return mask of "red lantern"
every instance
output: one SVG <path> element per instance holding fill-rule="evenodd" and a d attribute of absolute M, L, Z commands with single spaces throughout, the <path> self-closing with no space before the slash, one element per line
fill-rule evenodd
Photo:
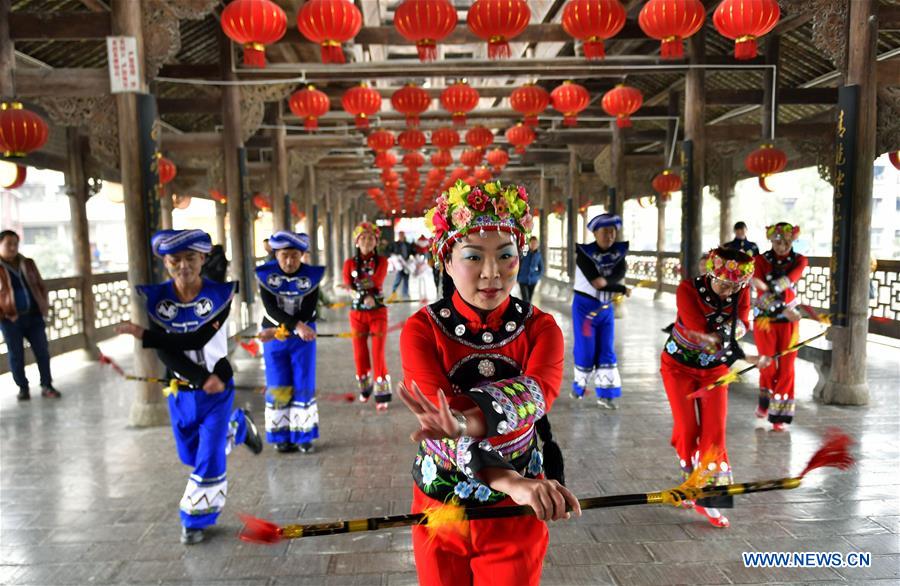
<path fill-rule="evenodd" d="M 601 104 L 604 110 L 611 116 L 615 116 L 617 127 L 623 128 L 632 126 L 629 116 L 633 114 L 641 107 L 643 99 L 642 93 L 637 89 L 623 84 L 619 84 L 613 89 L 605 93 L 602 99 Z"/>
<path fill-rule="evenodd" d="M 488 42 L 488 58 L 493 59 L 510 57 L 510 50 L 508 41 L 522 33 L 530 22 L 531 12 L 526 0 L 475 0 L 467 14 L 467 26 L 475 35 Z"/>
<path fill-rule="evenodd" d="M 268 196 L 264 195 L 260 193 L 256 193 L 252 198 L 252 202 L 254 206 L 258 209 L 262 211 L 271 211 L 271 204 Z"/>
<path fill-rule="evenodd" d="M 407 40 L 416 44 L 420 61 L 436 60 L 437 55 L 436 44 L 450 34 L 455 29 L 458 19 L 456 10 L 450 0 L 405 0 L 396 9 L 394 13 L 394 25 L 398 32 Z"/>
<path fill-rule="evenodd" d="M 42 148 L 48 139 L 49 129 L 45 121 L 37 114 L 23 107 L 21 102 L 0 102 L 0 151 L 5 157 L 20 158 L 25 157 L 28 153 Z"/>
<path fill-rule="evenodd" d="M 321 48 L 321 58 L 323 63 L 345 63 L 345 57 L 341 47 L 342 43 L 351 40 L 359 31 L 362 25 L 362 16 L 358 8 L 348 0 L 309 0 L 300 8 L 297 18 L 297 25 L 302 35 L 312 42 L 319 44 Z"/>
<path fill-rule="evenodd" d="M 463 181 L 469 185 L 470 187 L 474 187 L 478 185 L 478 181 L 473 174 L 463 179 Z"/>
<path fill-rule="evenodd" d="M 387 185 L 399 181 L 399 174 L 395 171 L 388 169 L 384 169 L 380 175 L 383 182 Z"/>
<path fill-rule="evenodd" d="M 15 175 L 10 178 L 10 183 L 5 185 L 0 184 L 1 188 L 9 190 L 16 189 L 23 185 L 27 176 L 27 167 L 23 165 L 15 164 Z"/>
<path fill-rule="evenodd" d="M 426 138 L 424 133 L 419 130 L 407 130 L 399 134 L 397 140 L 398 144 L 404 149 L 410 151 L 421 149 L 426 144 Z"/>
<path fill-rule="evenodd" d="M 619 0 L 570 0 L 565 6 L 563 11 L 562 22 L 563 29 L 571 36 L 583 42 L 584 54 L 587 59 L 601 59 L 605 57 L 604 40 L 612 37 L 619 33 L 626 23 L 626 12 Z"/>
<path fill-rule="evenodd" d="M 564 202 L 559 201 L 554 201 L 551 208 L 553 214 L 558 216 L 562 216 L 566 211 Z"/>
<path fill-rule="evenodd" d="M 443 90 L 440 96 L 440 101 L 444 109 L 452 114 L 453 125 L 460 126 L 465 124 L 467 113 L 477 107 L 479 99 L 479 95 L 477 91 L 469 86 L 465 81 L 459 81 L 451 86 Z"/>
<path fill-rule="evenodd" d="M 427 178 L 429 184 L 435 184 L 443 179 L 446 175 L 445 169 L 441 168 L 434 168 L 429 171 Z"/>
<path fill-rule="evenodd" d="M 588 92 L 584 87 L 569 80 L 560 85 L 551 92 L 551 98 L 554 109 L 564 114 L 564 126 L 577 126 L 577 115 L 588 106 L 590 102 L 590 96 Z"/>
<path fill-rule="evenodd" d="M 368 86 L 365 82 L 361 82 L 359 86 L 354 87 L 346 91 L 342 98 L 342 105 L 345 111 L 355 117 L 355 126 L 358 128 L 369 128 L 369 117 L 380 111 L 382 99 L 378 91 Z"/>
<path fill-rule="evenodd" d="M 482 166 L 475 170 L 473 177 L 480 183 L 483 183 L 491 180 L 493 176 L 490 170 L 488 170 L 486 166 Z"/>
<path fill-rule="evenodd" d="M 455 184 L 459 180 L 463 179 L 469 175 L 469 171 L 464 167 L 456 167 L 451 173 L 449 177 L 449 181 L 451 185 Z"/>
<path fill-rule="evenodd" d="M 397 159 L 395 155 L 388 151 L 381 151 L 376 154 L 374 163 L 376 167 L 383 169 L 388 169 L 393 167 L 397 163 Z"/>
<path fill-rule="evenodd" d="M 759 185 L 764 191 L 771 192 L 765 181 L 768 176 L 779 172 L 784 169 L 787 163 L 787 155 L 781 150 L 776 148 L 770 144 L 764 144 L 758 149 L 750 153 L 745 160 L 745 167 L 753 174 L 759 176 Z"/>
<path fill-rule="evenodd" d="M 665 59 L 683 58 L 683 39 L 690 37 L 702 28 L 706 13 L 705 8 L 700 0 L 649 0 L 640 11 L 638 21 L 640 27 L 647 36 L 661 41 L 660 56 Z"/>
<path fill-rule="evenodd" d="M 735 41 L 734 57 L 738 60 L 748 60 L 757 56 L 757 39 L 772 30 L 778 22 L 780 17 L 780 10 L 777 0 L 723 0 L 716 9 L 713 15 L 713 24 L 720 34 Z"/>
<path fill-rule="evenodd" d="M 318 128 L 318 118 L 322 116 L 330 110 L 330 101 L 327 95 L 323 92 L 317 89 L 312 85 L 308 85 L 305 89 L 299 90 L 293 93 L 289 99 L 289 107 L 293 114 L 304 120 L 304 128 L 307 130 L 314 130 Z"/>
<path fill-rule="evenodd" d="M 290 213 L 292 218 L 299 221 L 305 218 L 305 213 L 301 212 L 296 202 L 291 201 L 290 206 Z"/>
<path fill-rule="evenodd" d="M 479 149 L 465 149 L 460 156 L 460 162 L 467 167 L 472 168 L 480 164 L 483 159 L 484 153 Z"/>
<path fill-rule="evenodd" d="M 515 147 L 515 151 L 520 154 L 524 153 L 527 147 L 534 142 L 536 137 L 534 131 L 531 127 L 518 123 L 517 125 L 508 129 L 505 134 L 507 141 Z"/>
<path fill-rule="evenodd" d="M 161 186 L 168 184 L 177 176 L 177 167 L 171 160 L 157 153 L 157 162 L 158 184 Z"/>
<path fill-rule="evenodd" d="M 494 141 L 494 135 L 490 130 L 483 126 L 476 126 L 467 131 L 465 135 L 465 142 L 476 149 L 483 149 L 491 145 Z"/>
<path fill-rule="evenodd" d="M 223 10 L 221 16 L 221 25 L 224 33 L 233 41 L 243 45 L 243 62 L 245 66 L 264 68 L 266 64 L 265 55 L 265 46 L 276 42 L 284 36 L 287 28 L 287 16 L 283 9 L 270 0 L 233 0 Z"/>
<path fill-rule="evenodd" d="M 409 127 L 416 127 L 419 123 L 419 116 L 429 108 L 431 103 L 431 99 L 427 91 L 413 84 L 409 84 L 393 93 L 391 100 L 391 104 L 395 110 L 406 115 L 406 122 Z"/>
<path fill-rule="evenodd" d="M 510 107 L 524 116 L 524 123 L 528 126 L 536 126 L 538 123 L 538 116 L 543 113 L 549 104 L 550 100 L 550 95 L 543 87 L 532 84 L 528 84 L 513 91 L 510 96 Z"/>
<path fill-rule="evenodd" d="M 509 161 L 509 156 L 507 152 L 500 148 L 495 148 L 487 153 L 486 158 L 487 162 L 492 166 L 495 173 L 499 174 Z"/>
<path fill-rule="evenodd" d="M 682 186 L 682 180 L 680 175 L 674 172 L 669 169 L 665 169 L 654 177 L 651 183 L 653 189 L 659 193 L 661 201 L 667 201 L 671 198 L 671 193 L 680 190 Z"/>
<path fill-rule="evenodd" d="M 900 170 L 900 151 L 894 151 L 889 154 L 889 159 L 893 166 L 898 170 Z"/>
<path fill-rule="evenodd" d="M 460 144 L 460 138 L 458 132 L 451 128 L 440 128 L 432 132 L 431 139 L 432 145 L 443 150 L 449 150 Z"/>
<path fill-rule="evenodd" d="M 420 167 L 425 164 L 425 159 L 421 152 L 413 151 L 406 154 L 402 159 L 403 165 L 410 169 L 416 169 Z"/>
<path fill-rule="evenodd" d="M 438 169 L 444 169 L 453 163 L 453 157 L 449 150 L 442 149 L 431 155 L 430 160 L 432 166 Z"/>
<path fill-rule="evenodd" d="M 386 151 L 392 147 L 393 147 L 395 140 L 393 133 L 387 130 L 379 129 L 369 135 L 367 139 L 367 143 L 368 147 L 377 152 Z"/>

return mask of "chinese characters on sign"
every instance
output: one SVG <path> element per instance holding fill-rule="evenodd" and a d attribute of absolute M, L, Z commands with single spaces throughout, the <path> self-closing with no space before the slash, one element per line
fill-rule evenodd
<path fill-rule="evenodd" d="M 835 147 L 834 201 L 833 216 L 834 226 L 831 263 L 831 280 L 830 305 L 834 325 L 846 326 L 849 298 L 849 286 L 847 271 L 850 261 L 849 245 L 852 219 L 852 203 L 855 169 L 857 156 L 856 147 L 859 85 L 839 87 L 838 112 Z"/>
<path fill-rule="evenodd" d="M 141 91 L 140 76 L 136 39 L 132 37 L 107 37 L 107 46 L 111 93 L 118 93 L 137 92 Z"/>

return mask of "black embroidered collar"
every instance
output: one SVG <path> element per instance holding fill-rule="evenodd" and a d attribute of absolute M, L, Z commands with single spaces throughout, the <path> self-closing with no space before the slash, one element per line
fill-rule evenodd
<path fill-rule="evenodd" d="M 487 320 L 482 321 L 472 309 L 464 304 L 457 291 L 452 298 L 440 300 L 426 307 L 431 318 L 439 327 L 445 336 L 455 341 L 470 347 L 486 350 L 504 346 L 520 335 L 524 330 L 525 323 L 532 313 L 531 304 L 510 296 L 506 302 L 489 315 Z"/>

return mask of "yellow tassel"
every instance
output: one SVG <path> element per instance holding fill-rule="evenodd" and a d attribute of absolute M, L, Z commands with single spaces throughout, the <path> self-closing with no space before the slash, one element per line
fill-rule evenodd
<path fill-rule="evenodd" d="M 707 484 L 707 478 L 710 473 L 709 467 L 712 463 L 718 468 L 717 463 L 719 459 L 719 450 L 716 448 L 712 448 L 702 455 L 700 461 L 695 466 L 688 478 L 679 486 L 679 489 L 692 488 L 700 488 Z"/>
<path fill-rule="evenodd" d="M 732 384 L 740 381 L 740 377 L 737 370 L 730 370 L 728 373 L 719 378 L 716 382 L 716 386 L 722 386 Z"/>
<path fill-rule="evenodd" d="M 349 304 L 345 302 L 336 302 L 331 304 L 328 307 L 331 309 L 337 309 L 345 307 Z"/>
<path fill-rule="evenodd" d="M 795 329 L 793 333 L 788 348 L 792 348 L 797 345 L 797 344 L 799 340 L 798 332 L 799 334 L 798 329 Z"/>
<path fill-rule="evenodd" d="M 280 323 L 273 336 L 279 341 L 284 341 L 290 337 L 290 333 L 284 325 Z"/>
<path fill-rule="evenodd" d="M 426 525 L 430 535 L 429 539 L 435 539 L 440 532 L 449 530 L 457 533 L 462 536 L 467 536 L 469 528 L 466 520 L 464 507 L 460 506 L 458 499 L 454 496 L 449 503 L 427 508 L 423 511 L 425 518 L 422 523 Z"/>
<path fill-rule="evenodd" d="M 396 291 L 395 291 L 386 299 L 386 303 L 391 304 L 391 303 L 395 303 L 398 299 L 398 295 Z"/>
<path fill-rule="evenodd" d="M 163 388 L 163 393 L 165 397 L 169 397 L 171 395 L 177 397 L 178 393 L 179 385 L 179 381 L 174 378 L 169 381 L 169 385 Z"/>
<path fill-rule="evenodd" d="M 817 320 L 818 318 L 818 322 L 826 326 L 831 326 L 832 324 L 831 319 L 831 315 L 829 314 L 819 314 Z"/>
<path fill-rule="evenodd" d="M 755 322 L 755 328 L 762 332 L 768 331 L 771 327 L 772 318 L 762 316 L 756 318 Z"/>

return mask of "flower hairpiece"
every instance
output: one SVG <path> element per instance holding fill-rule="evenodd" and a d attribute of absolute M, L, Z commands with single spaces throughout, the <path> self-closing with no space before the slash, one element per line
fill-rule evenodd
<path fill-rule="evenodd" d="M 752 277 L 754 270 L 754 260 L 748 256 L 748 260 L 743 262 L 739 260 L 723 258 L 715 249 L 708 254 L 706 262 L 707 273 L 718 279 L 729 281 L 741 285 L 746 284 Z"/>
<path fill-rule="evenodd" d="M 782 222 L 766 227 L 766 235 L 768 240 L 780 239 L 793 240 L 799 235 L 801 227 Z"/>
<path fill-rule="evenodd" d="M 355 243 L 360 236 L 366 233 L 371 233 L 375 237 L 376 241 L 380 238 L 380 229 L 372 222 L 365 221 L 360 223 L 353 229 L 353 239 Z"/>

